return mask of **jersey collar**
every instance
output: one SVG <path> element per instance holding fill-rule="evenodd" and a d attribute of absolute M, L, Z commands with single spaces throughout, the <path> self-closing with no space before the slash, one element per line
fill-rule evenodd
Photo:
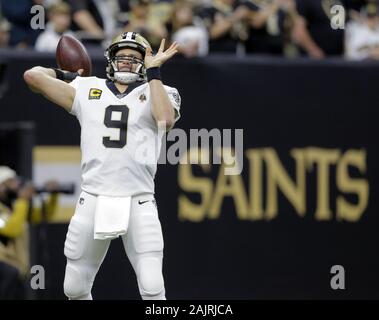
<path fill-rule="evenodd" d="M 122 99 L 123 98 L 131 92 L 131 91 L 145 83 L 146 82 L 135 82 L 129 85 L 128 86 L 125 92 L 121 93 L 115 85 L 114 82 L 108 79 L 106 81 L 106 84 L 109 89 L 118 99 Z"/>

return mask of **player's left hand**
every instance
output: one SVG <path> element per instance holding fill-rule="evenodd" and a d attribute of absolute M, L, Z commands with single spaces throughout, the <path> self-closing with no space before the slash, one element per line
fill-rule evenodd
<path fill-rule="evenodd" d="M 162 39 L 159 49 L 156 55 L 153 55 L 150 47 L 147 48 L 145 57 L 144 61 L 146 69 L 154 67 L 159 67 L 165 62 L 172 57 L 178 52 L 178 48 L 179 46 L 177 42 L 173 42 L 169 48 L 165 51 L 164 52 L 165 39 Z"/>

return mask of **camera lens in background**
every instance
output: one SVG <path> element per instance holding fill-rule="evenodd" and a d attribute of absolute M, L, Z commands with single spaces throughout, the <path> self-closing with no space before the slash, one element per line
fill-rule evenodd
<path fill-rule="evenodd" d="M 73 183 L 69 183 L 71 184 L 59 184 L 56 189 L 48 190 L 47 190 L 45 186 L 36 188 L 36 193 L 59 193 L 64 194 L 71 195 L 75 194 L 75 184 Z"/>

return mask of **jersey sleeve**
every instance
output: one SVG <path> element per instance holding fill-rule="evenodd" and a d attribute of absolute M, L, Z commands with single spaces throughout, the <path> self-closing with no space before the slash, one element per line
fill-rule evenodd
<path fill-rule="evenodd" d="M 251 11 L 255 12 L 259 12 L 261 9 L 257 4 L 251 1 L 249 1 L 245 0 L 247 1 L 242 1 L 241 0 L 240 5 L 242 5 L 246 7 Z"/>
<path fill-rule="evenodd" d="M 68 84 L 73 87 L 76 91 L 75 96 L 72 107 L 70 113 L 75 116 L 79 119 L 80 115 L 80 104 L 79 99 L 80 81 L 81 77 L 76 77 L 73 81 Z"/>
<path fill-rule="evenodd" d="M 199 10 L 197 15 L 202 19 L 203 23 L 207 30 L 209 30 L 213 24 L 215 19 L 216 10 L 212 7 L 206 7 L 201 10 Z"/>
<path fill-rule="evenodd" d="M 177 89 L 175 88 L 170 87 L 166 87 L 166 91 L 168 95 L 170 101 L 174 109 L 175 113 L 175 122 L 179 120 L 180 116 L 181 97 Z"/>
<path fill-rule="evenodd" d="M 299 15 L 307 19 L 308 17 L 309 19 L 309 1 L 300 0 L 296 0 L 295 2 L 296 4 L 296 8 Z"/>
<path fill-rule="evenodd" d="M 89 10 L 88 1 L 82 0 L 66 0 L 66 1 L 70 6 L 72 10 L 74 13 L 81 10 Z"/>

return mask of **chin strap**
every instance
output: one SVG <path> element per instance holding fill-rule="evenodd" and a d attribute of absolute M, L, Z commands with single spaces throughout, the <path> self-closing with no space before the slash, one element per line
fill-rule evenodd
<path fill-rule="evenodd" d="M 129 84 L 137 81 L 139 77 L 139 75 L 135 73 L 129 72 L 115 72 L 114 75 L 114 79 L 120 83 L 123 84 Z"/>

